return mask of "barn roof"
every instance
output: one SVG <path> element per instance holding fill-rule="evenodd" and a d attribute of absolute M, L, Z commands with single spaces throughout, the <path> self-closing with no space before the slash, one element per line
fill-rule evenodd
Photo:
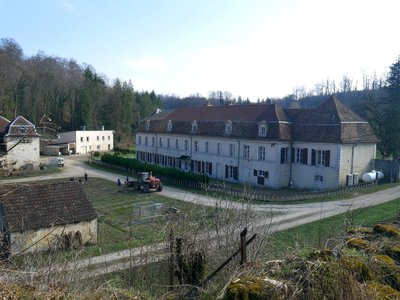
<path fill-rule="evenodd" d="M 84 193 L 80 183 L 73 181 L 60 182 L 47 184 L 39 184 L 35 183 L 8 185 L 0 186 L 0 202 L 3 207 L 6 221 L 10 232 L 29 230 L 42 228 L 46 228 L 57 225 L 63 225 L 85 221 L 89 221 L 96 218 L 96 212 Z"/>

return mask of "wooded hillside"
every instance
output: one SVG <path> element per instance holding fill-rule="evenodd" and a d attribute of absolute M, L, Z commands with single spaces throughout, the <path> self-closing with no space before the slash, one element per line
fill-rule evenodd
<path fill-rule="evenodd" d="M 80 65 L 75 60 L 51 56 L 41 53 L 31 57 L 24 56 L 22 48 L 13 39 L 0 39 L 0 115 L 10 119 L 18 115 L 23 115 L 37 126 L 42 122 L 61 131 L 75 130 L 85 126 L 89 130 L 99 129 L 104 125 L 106 129 L 115 130 L 115 140 L 117 144 L 126 144 L 133 140 L 132 134 L 139 119 L 161 106 L 161 101 L 154 91 L 150 92 L 140 92 L 135 90 L 131 82 L 122 82 L 117 78 L 111 85 L 105 76 L 98 74 L 94 68 L 89 65 Z"/>

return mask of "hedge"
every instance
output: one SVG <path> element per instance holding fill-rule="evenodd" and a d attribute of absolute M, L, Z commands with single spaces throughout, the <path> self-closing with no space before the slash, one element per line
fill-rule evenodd
<path fill-rule="evenodd" d="M 209 183 L 209 177 L 204 174 L 196 174 L 192 172 L 186 172 L 172 168 L 162 167 L 157 165 L 145 163 L 133 158 L 127 158 L 116 155 L 104 154 L 101 158 L 102 162 L 110 164 L 124 167 L 128 169 L 136 172 L 143 171 L 152 172 L 154 176 L 161 177 L 169 177 L 171 178 L 207 184 Z"/>

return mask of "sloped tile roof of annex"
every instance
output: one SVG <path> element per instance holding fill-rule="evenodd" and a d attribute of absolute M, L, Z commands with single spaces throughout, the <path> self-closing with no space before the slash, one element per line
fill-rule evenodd
<path fill-rule="evenodd" d="M 12 232 L 45 228 L 58 225 L 63 225 L 94 220 L 97 216 L 93 207 L 82 190 L 81 184 L 75 181 L 61 182 L 46 184 L 31 183 L 27 184 L 5 185 L 0 187 L 0 203 L 2 204 L 9 230 Z"/>
<path fill-rule="evenodd" d="M 380 140 L 376 136 L 372 128 L 368 122 L 338 100 L 332 95 L 329 99 L 316 108 L 304 109 L 285 109 L 285 112 L 294 125 L 292 129 L 293 139 L 297 141 L 314 142 L 354 143 L 376 143 Z"/>

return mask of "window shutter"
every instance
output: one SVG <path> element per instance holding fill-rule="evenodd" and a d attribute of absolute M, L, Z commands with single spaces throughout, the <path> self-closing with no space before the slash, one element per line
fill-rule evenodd
<path fill-rule="evenodd" d="M 191 160 L 191 170 L 193 173 L 194 169 L 194 162 L 195 161 Z"/>
<path fill-rule="evenodd" d="M 269 177 L 269 172 L 268 171 L 264 171 L 264 177 L 268 179 Z"/>
<path fill-rule="evenodd" d="M 291 162 L 294 163 L 295 153 L 295 148 L 292 147 L 291 150 Z"/>
<path fill-rule="evenodd" d="M 284 162 L 285 154 L 285 148 L 281 148 L 281 154 L 280 161 L 282 165 L 285 161 Z"/>
<path fill-rule="evenodd" d="M 238 167 L 233 167 L 233 177 L 236 181 L 238 178 Z"/>
<path fill-rule="evenodd" d="M 204 173 L 205 171 L 205 163 L 203 160 L 201 163 L 201 173 Z"/>
<path fill-rule="evenodd" d="M 212 175 L 212 164 L 213 163 L 209 162 L 209 175 Z"/>
<path fill-rule="evenodd" d="M 316 165 L 316 151 L 317 150 L 313 149 L 311 151 L 311 163 L 312 165 Z"/>
<path fill-rule="evenodd" d="M 324 164 L 326 167 L 330 167 L 330 150 L 326 150 L 325 153 L 325 160 Z"/>
<path fill-rule="evenodd" d="M 225 165 L 225 178 L 228 178 L 229 170 L 228 171 L 228 167 L 229 166 Z"/>
<path fill-rule="evenodd" d="M 302 163 L 304 164 L 308 164 L 308 150 L 307 148 L 303 148 L 302 151 Z"/>
<path fill-rule="evenodd" d="M 253 175 L 256 176 L 258 176 L 258 172 L 255 168 L 253 171 Z"/>

